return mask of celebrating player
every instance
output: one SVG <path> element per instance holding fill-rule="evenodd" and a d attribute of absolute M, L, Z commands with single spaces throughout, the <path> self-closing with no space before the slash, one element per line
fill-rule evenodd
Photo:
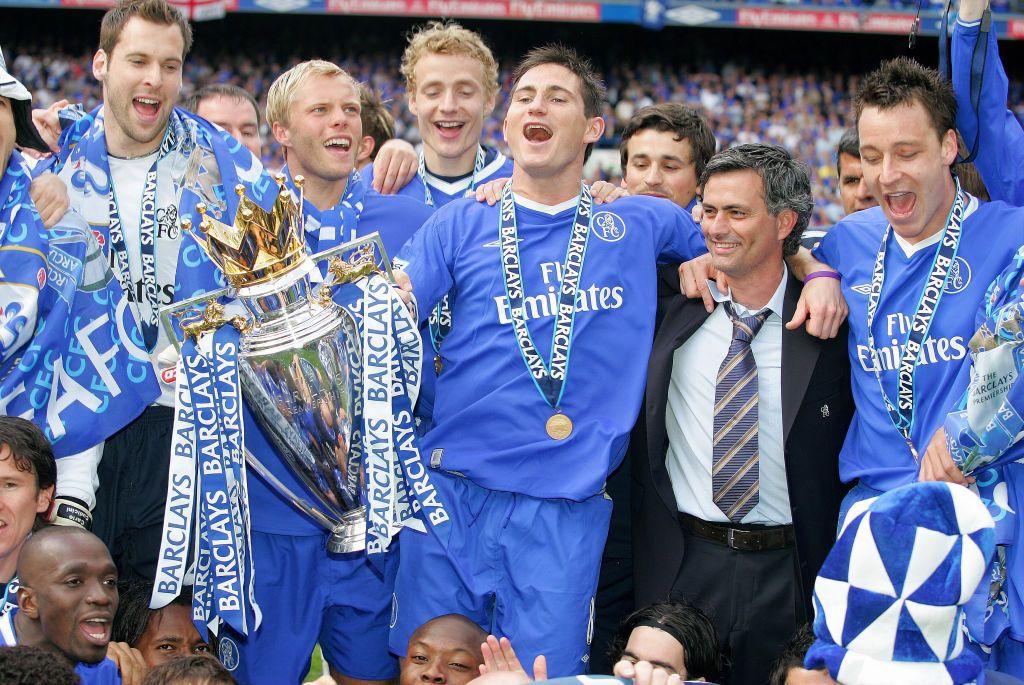
<path fill-rule="evenodd" d="M 331 554 L 326 551 L 327 533 L 269 487 L 260 477 L 248 479 L 255 572 L 255 595 L 265 616 L 259 629 L 245 637 L 225 626 L 219 642 L 222 652 L 228 643 L 240 656 L 235 676 L 252 683 L 298 682 L 308 667 L 308 657 L 318 641 L 335 679 L 343 684 L 390 679 L 398 675 L 397 661 L 388 655 L 388 627 L 393 576 L 382 578 L 368 562 L 365 553 Z M 358 83 L 336 64 L 320 60 L 302 62 L 280 76 L 269 89 L 266 116 L 274 135 L 285 151 L 287 184 L 297 192 L 294 178 L 304 176 L 305 243 L 312 254 L 372 232 L 379 231 L 386 251 L 392 255 L 432 213 L 423 203 L 409 197 L 381 195 L 367 186 L 355 169 L 356 154 L 362 135 Z M 315 500 L 265 440 L 256 423 L 246 419 L 246 445 L 293 492 Z M 217 288 L 215 270 L 208 264 L 185 275 L 188 290 Z M 284 652 L 276 647 L 289 644 Z"/>
<path fill-rule="evenodd" d="M 856 101 L 864 179 L 872 195 L 880 200 L 880 207 L 851 215 L 831 229 L 814 253 L 841 273 L 843 293 L 850 305 L 850 347 L 857 411 L 839 460 L 843 479 L 860 481 L 846 500 L 850 503 L 915 480 L 948 477 L 964 482 L 946 452 L 941 420 L 959 398 L 967 382 L 966 345 L 974 330 L 974 316 L 988 285 L 1013 256 L 1024 238 L 1020 212 L 998 202 L 983 204 L 961 191 L 951 168 L 957 152 L 955 129 L 956 103 L 951 89 L 935 72 L 907 59 L 888 61 L 862 81 Z"/>
<path fill-rule="evenodd" d="M 163 503 L 165 499 L 173 414 L 175 353 L 157 317 L 158 307 L 170 304 L 175 297 L 179 258 L 185 267 L 192 267 L 199 248 L 193 244 L 182 250 L 178 215 L 191 211 L 186 202 L 179 202 L 180 180 L 193 147 L 208 150 L 217 161 L 221 191 L 238 183 L 273 185 L 251 153 L 227 133 L 173 105 L 180 94 L 182 65 L 192 42 L 191 28 L 179 11 L 164 0 L 122 0 L 104 15 L 100 31 L 100 47 L 93 59 L 93 75 L 103 84 L 103 105 L 87 115 L 79 109 L 61 113 L 64 118 L 77 112 L 77 119 L 62 133 L 58 155 L 64 164 L 58 173 L 68 185 L 72 207 L 86 219 L 101 242 L 128 302 L 118 310 L 120 327 L 138 326 L 142 335 L 121 337 L 142 360 L 148 358 L 160 381 L 160 397 L 141 416 L 105 443 L 99 468 L 100 489 L 96 492 L 95 529 L 126 576 L 153 578 L 159 549 Z M 71 486 L 84 499 L 93 493 L 94 462 L 92 469 L 80 468 L 66 481 L 62 474 L 60 492 Z M 224 213 L 234 212 L 235 193 L 221 193 L 227 200 Z M 51 111 L 46 130 L 59 128 L 57 114 Z M 193 293 L 177 290 L 178 297 L 187 298 Z"/>
<path fill-rule="evenodd" d="M 84 685 L 119 685 L 122 681 L 114 662 L 106 658 L 113 616 L 117 606 L 117 571 L 106 548 L 94 535 L 77 527 L 51 527 L 34 534 L 24 546 L 17 566 L 22 583 L 17 606 L 0 619 L 0 643 L 6 646 L 20 645 L 35 646 L 57 654 L 74 666 Z"/>
<path fill-rule="evenodd" d="M 411 631 L 434 616 L 458 611 L 499 634 L 514 636 L 523 654 L 547 654 L 553 675 L 586 670 L 592 601 L 611 505 L 602 493 L 605 478 L 621 459 L 642 393 L 643 367 L 653 331 L 657 259 L 687 259 L 705 250 L 700 233 L 686 212 L 668 201 L 641 197 L 620 199 L 607 211 L 594 211 L 590 191 L 582 186 L 582 167 L 591 147 L 603 134 L 603 87 L 587 62 L 565 47 L 552 46 L 532 51 L 516 69 L 512 99 L 503 127 L 516 167 L 498 208 L 470 200 L 452 202 L 434 215 L 407 246 L 408 273 L 422 316 L 454 286 L 460 296 L 452 303 L 455 326 L 445 344 L 446 368 L 439 378 L 435 425 L 423 440 L 423 453 L 430 456 L 431 478 L 451 520 L 446 527 L 431 519 L 430 533 L 404 530 L 391 647 L 403 654 Z"/>

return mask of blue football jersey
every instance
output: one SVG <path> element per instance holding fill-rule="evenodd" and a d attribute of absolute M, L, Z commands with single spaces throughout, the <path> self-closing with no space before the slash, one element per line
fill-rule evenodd
<path fill-rule="evenodd" d="M 600 492 L 607 476 L 621 460 L 641 400 L 656 311 L 656 268 L 659 261 L 684 261 L 706 252 L 703 236 L 687 213 L 667 200 L 627 196 L 610 205 L 594 206 L 587 252 L 577 296 L 571 351 L 561 408 L 575 425 L 569 438 L 557 441 L 547 436 L 544 423 L 554 413 L 532 381 L 514 335 L 502 272 L 499 244 L 499 208 L 465 198 L 443 207 L 412 239 L 401 256 L 410 277 L 422 320 L 446 292 L 453 291 L 453 327 L 440 352 L 445 366 L 438 380 L 433 427 L 424 437 L 421 451 L 433 466 L 462 474 L 486 488 L 524 493 L 536 497 L 582 500 Z M 576 200 L 549 208 L 517 198 L 516 207 L 527 324 L 540 356 L 549 359 L 562 267 L 577 205 Z"/>
<path fill-rule="evenodd" d="M 1004 269 L 1024 241 L 1024 211 L 1001 203 L 982 203 L 971 197 L 963 221 L 959 250 L 916 367 L 912 440 L 920 454 L 956 405 L 969 381 L 969 342 L 976 329 L 975 316 L 990 283 Z M 857 409 L 840 455 L 840 474 L 844 482 L 859 478 L 871 488 L 886 491 L 916 480 L 919 468 L 902 436 L 893 425 L 881 395 L 867 338 L 867 306 L 875 260 L 888 222 L 879 206 L 849 215 L 827 232 L 813 255 L 840 271 L 843 294 L 849 306 L 849 347 L 853 391 Z M 896 402 L 898 368 L 912 318 L 916 310 L 942 234 L 912 247 L 909 256 L 891 231 L 885 261 L 885 279 L 872 331 L 878 351 L 882 382 L 891 401 Z"/>
<path fill-rule="evenodd" d="M 427 170 L 425 176 L 434 208 L 440 208 L 452 201 L 473 194 L 473 175 L 469 174 L 457 180 L 445 180 L 434 175 Z M 476 180 L 476 186 L 498 178 L 510 178 L 512 174 L 513 162 L 496 149 L 485 147 L 484 165 Z M 426 201 L 426 189 L 422 178 L 418 174 L 396 194 L 409 197 L 422 202 Z M 373 176 L 373 165 L 369 165 L 363 173 L 367 183 L 372 186 Z"/>
<path fill-rule="evenodd" d="M 379 232 L 388 255 L 393 258 L 408 239 L 433 214 L 427 206 L 408 197 L 384 196 L 369 189 L 363 198 L 363 205 L 354 234 L 339 235 L 337 241 L 342 242 L 366 235 L 374 231 Z M 281 497 L 250 469 L 248 481 L 252 529 L 267 533 L 301 535 L 322 533 L 323 529 Z M 246 445 L 272 473 L 296 494 L 312 503 L 315 499 L 288 468 L 266 440 L 246 404 L 245 409 Z M 305 203 L 307 231 L 319 231 L 321 215 L 311 203 Z"/>
<path fill-rule="evenodd" d="M 416 417 L 423 431 L 427 430 L 431 424 L 437 378 L 434 361 L 435 353 L 428 324 L 424 323 L 420 330 L 424 341 L 424 355 L 421 373 L 421 388 L 415 410 Z M 473 173 L 454 181 L 445 180 L 433 175 L 427 170 L 425 177 L 430 189 L 430 196 L 435 210 L 456 199 L 473 195 L 474 185 Z M 484 165 L 476 179 L 476 186 L 500 178 L 510 178 L 513 170 L 513 162 L 495 149 L 485 147 Z M 426 192 L 422 177 L 417 175 L 397 194 L 425 202 Z M 367 169 L 367 183 L 372 182 L 372 166 Z"/>

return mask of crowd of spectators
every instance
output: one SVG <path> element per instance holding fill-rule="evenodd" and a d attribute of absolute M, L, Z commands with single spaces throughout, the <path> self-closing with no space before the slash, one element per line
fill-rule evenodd
<path fill-rule="evenodd" d="M 850 99 L 859 77 L 833 70 L 790 72 L 774 67 L 751 68 L 735 63 L 678 66 L 660 62 L 638 61 L 602 66 L 609 97 L 604 113 L 608 126 L 599 148 L 617 149 L 622 128 L 637 108 L 657 102 L 676 101 L 692 107 L 707 117 L 721 148 L 754 141 L 782 145 L 811 166 L 816 204 L 811 226 L 830 226 L 842 216 L 835 173 L 835 148 L 850 119 Z M 34 93 L 38 107 L 62 98 L 94 108 L 102 98 L 99 83 L 91 76 L 91 50 L 77 53 L 39 50 L 37 45 L 11 45 L 12 72 Z M 272 80 L 295 61 L 290 56 L 268 52 L 258 61 L 243 54 L 207 53 L 199 43 L 185 66 L 183 97 L 207 83 L 233 83 L 255 95 L 262 109 Z M 357 57 L 340 51 L 323 56 L 342 65 L 359 80 L 372 84 L 386 101 L 396 121 L 396 136 L 417 144 L 419 140 L 415 119 L 404 106 L 404 91 L 399 74 L 400 50 L 361 54 Z M 495 111 L 485 124 L 483 139 L 507 152 L 500 132 L 511 73 L 505 68 L 501 73 L 502 90 Z M 267 168 L 280 168 L 284 162 L 281 150 L 265 130 Z M 1024 117 L 1024 84 L 1011 82 L 1010 99 L 1019 117 Z M 603 166 L 594 176 L 618 182 L 618 161 Z M 517 55 L 506 54 L 500 63 L 512 65 Z"/>

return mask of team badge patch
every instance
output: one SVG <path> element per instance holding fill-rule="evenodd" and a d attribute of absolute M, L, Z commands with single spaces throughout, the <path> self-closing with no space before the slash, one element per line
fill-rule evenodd
<path fill-rule="evenodd" d="M 616 242 L 622 239 L 626 232 L 626 226 L 622 218 L 612 212 L 602 211 L 594 214 L 592 221 L 592 230 L 595 236 L 607 242 Z"/>
<path fill-rule="evenodd" d="M 971 270 L 967 261 L 958 255 L 951 265 L 945 290 L 947 294 L 956 294 L 961 292 L 967 288 L 971 280 Z"/>
<path fill-rule="evenodd" d="M 228 671 L 235 671 L 239 665 L 240 661 L 240 656 L 238 647 L 228 636 L 222 636 L 219 641 L 218 648 L 219 658 L 221 662 Z"/>

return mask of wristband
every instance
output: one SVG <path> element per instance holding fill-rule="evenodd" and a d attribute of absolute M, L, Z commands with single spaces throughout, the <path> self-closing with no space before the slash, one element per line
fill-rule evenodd
<path fill-rule="evenodd" d="M 805 277 L 804 282 L 805 284 L 816 278 L 829 278 L 837 280 L 841 280 L 841 277 L 839 273 L 832 271 L 817 271 L 809 274 Z"/>
<path fill-rule="evenodd" d="M 86 503 L 76 498 L 68 496 L 58 496 L 53 499 L 50 507 L 45 516 L 47 522 L 54 525 L 77 526 L 91 531 L 92 521 L 92 516 Z"/>

